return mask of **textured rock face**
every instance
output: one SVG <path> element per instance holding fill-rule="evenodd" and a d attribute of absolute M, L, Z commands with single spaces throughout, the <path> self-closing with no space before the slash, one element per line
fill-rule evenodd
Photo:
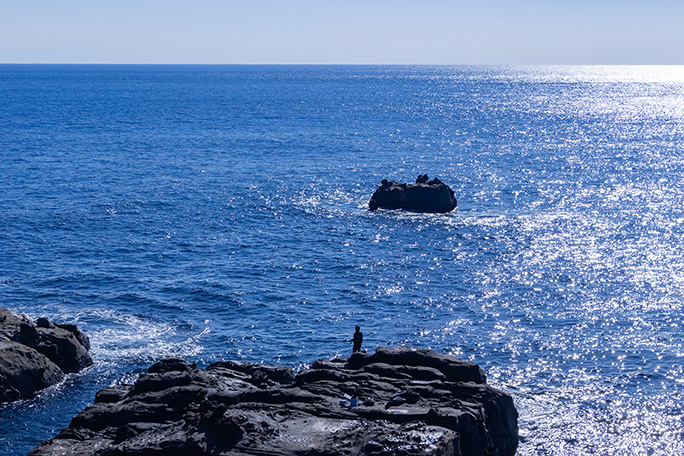
<path fill-rule="evenodd" d="M 38 391 L 60 381 L 66 373 L 74 373 L 93 363 L 88 351 L 90 346 L 87 336 L 74 325 L 60 325 L 43 318 L 33 322 L 26 317 L 4 309 L 0 309 L 0 402 L 7 402 L 30 397 Z"/>
<path fill-rule="evenodd" d="M 349 358 L 315 362 L 311 367 L 295 376 L 291 369 L 240 362 L 220 362 L 201 370 L 180 360 L 166 360 L 154 365 L 132 385 L 109 388 L 98 392 L 94 404 L 74 417 L 69 427 L 32 451 L 31 456 L 48 455 L 337 455 L 412 456 L 416 455 L 505 456 L 515 454 L 518 439 L 517 414 L 510 396 L 485 384 L 485 375 L 477 365 L 424 349 L 404 348 L 379 348 L 375 354 L 356 353 Z"/>
<path fill-rule="evenodd" d="M 408 184 L 391 181 L 383 180 L 380 187 L 376 190 L 369 202 L 369 209 L 374 210 L 379 208 L 392 209 L 404 209 L 414 211 L 434 213 L 443 213 L 451 211 L 456 208 L 457 202 L 452 189 L 436 178 L 428 181 L 428 175 L 419 175 L 415 184 Z"/>

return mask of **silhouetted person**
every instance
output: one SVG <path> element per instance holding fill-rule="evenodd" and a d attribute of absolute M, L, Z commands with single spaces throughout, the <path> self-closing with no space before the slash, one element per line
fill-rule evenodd
<path fill-rule="evenodd" d="M 363 339 L 363 335 L 360 330 L 360 326 L 356 326 L 355 328 L 355 332 L 352 339 L 349 341 L 353 342 L 353 353 L 361 351 L 361 347 Z"/>

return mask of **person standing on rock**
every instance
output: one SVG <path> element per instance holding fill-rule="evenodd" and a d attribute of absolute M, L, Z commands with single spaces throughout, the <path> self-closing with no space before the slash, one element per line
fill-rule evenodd
<path fill-rule="evenodd" d="M 355 332 L 352 339 L 349 341 L 353 342 L 353 353 L 359 352 L 361 351 L 361 347 L 363 340 L 363 335 L 361 331 L 360 330 L 360 326 L 355 326 Z"/>

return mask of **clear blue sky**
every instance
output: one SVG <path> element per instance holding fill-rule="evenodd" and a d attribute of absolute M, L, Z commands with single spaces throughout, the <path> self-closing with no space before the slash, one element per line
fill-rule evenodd
<path fill-rule="evenodd" d="M 684 0 L 593 0 L 506 0 L 418 0 L 414 1 L 392 0 L 199 0 L 193 1 L 157 0 L 0 0 L 0 63 L 185 63 L 420 64 L 684 64 Z"/>

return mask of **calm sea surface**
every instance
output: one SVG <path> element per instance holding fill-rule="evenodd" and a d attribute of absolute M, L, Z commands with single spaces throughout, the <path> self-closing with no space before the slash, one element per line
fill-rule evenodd
<path fill-rule="evenodd" d="M 680 455 L 684 453 L 684 67 L 102 66 L 0 65 L 0 306 L 81 326 L 91 337 L 95 366 L 28 401 L 0 406 L 0 454 L 20 455 L 59 432 L 102 386 L 131 381 L 152 362 L 174 355 L 204 364 L 225 358 L 303 367 L 317 359 L 350 354 L 354 325 L 361 325 L 368 351 L 379 345 L 418 345 L 475 361 L 487 371 L 489 382 L 513 394 L 520 414 L 520 455 Z M 447 216 L 367 210 L 367 202 L 382 178 L 411 181 L 424 172 L 452 186 L 460 204 Z"/>

